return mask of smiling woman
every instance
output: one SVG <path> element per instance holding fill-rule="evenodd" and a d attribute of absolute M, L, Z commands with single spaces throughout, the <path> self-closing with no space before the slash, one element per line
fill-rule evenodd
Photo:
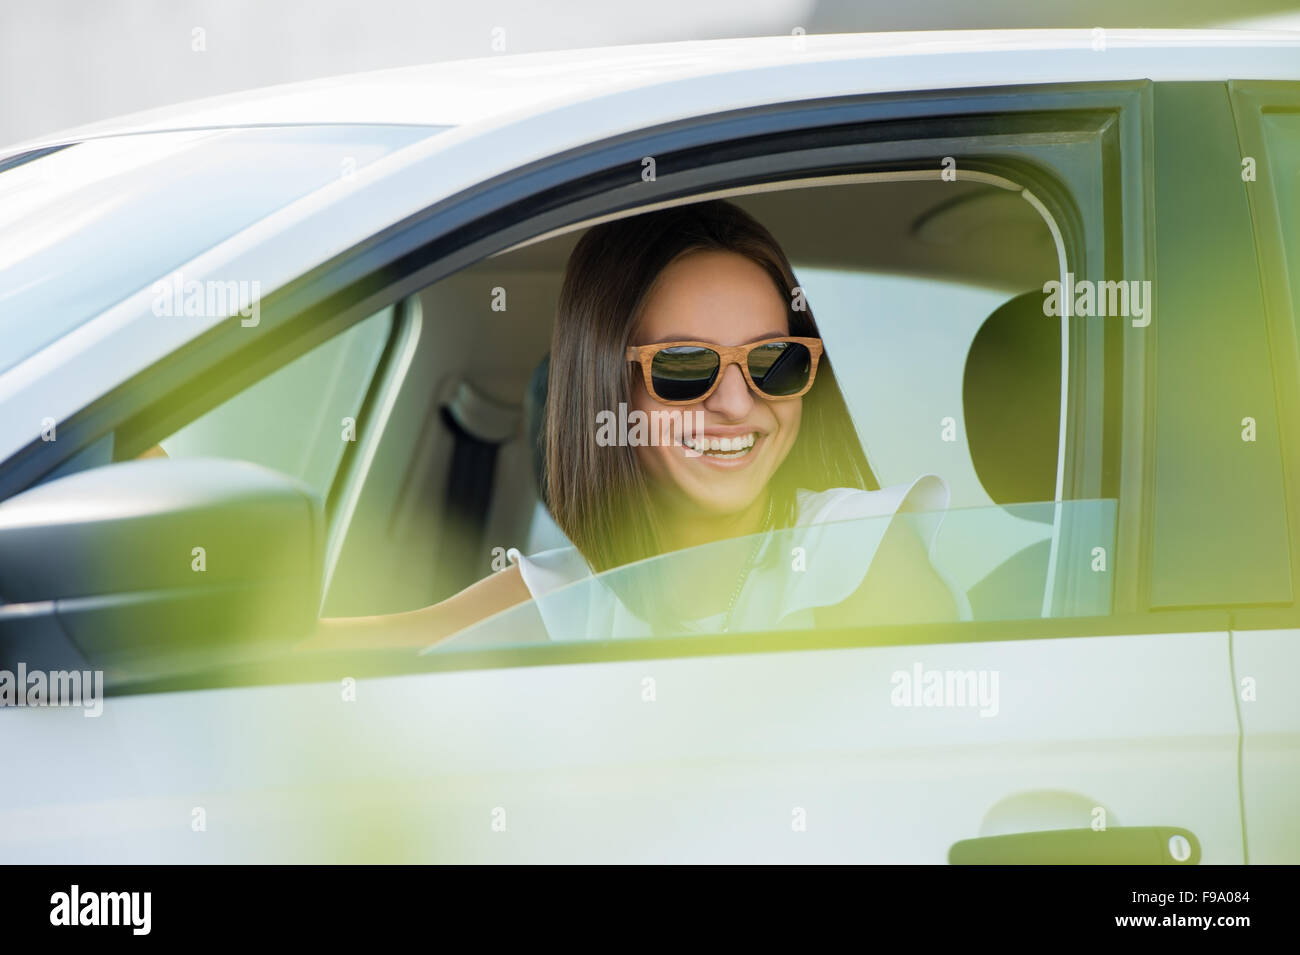
<path fill-rule="evenodd" d="M 529 556 L 510 550 L 513 566 L 436 605 L 400 615 L 325 620 L 311 645 L 398 643 L 429 644 L 500 611 L 600 573 L 697 547 L 708 560 L 676 562 L 592 591 L 587 619 L 601 619 L 609 637 L 762 628 L 747 610 L 760 606 L 772 620 L 867 592 L 891 608 L 881 616 L 906 620 L 908 604 L 926 608 L 928 621 L 962 616 L 962 600 L 928 561 L 935 528 L 888 520 L 899 511 L 943 510 L 948 488 L 933 474 L 880 490 L 859 441 L 815 321 L 783 250 L 765 228 L 733 203 L 714 200 L 597 225 L 576 245 L 565 271 L 552 343 L 544 443 L 546 504 L 573 545 Z M 739 600 L 742 593 L 763 588 L 755 579 L 785 566 L 771 541 L 775 532 L 869 518 L 853 543 L 837 545 L 837 573 L 811 577 L 827 585 L 786 588 L 799 607 Z M 609 420 L 624 409 L 658 425 L 649 430 L 665 440 L 638 440 L 635 427 L 622 428 L 611 442 Z"/>

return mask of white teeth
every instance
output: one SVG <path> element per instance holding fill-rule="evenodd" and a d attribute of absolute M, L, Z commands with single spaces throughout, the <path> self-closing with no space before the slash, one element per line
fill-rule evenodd
<path fill-rule="evenodd" d="M 739 457 L 748 452 L 754 445 L 757 439 L 757 434 L 752 432 L 747 434 L 730 437 L 717 438 L 699 437 L 694 438 L 683 436 L 682 443 L 691 450 L 716 456 Z"/>

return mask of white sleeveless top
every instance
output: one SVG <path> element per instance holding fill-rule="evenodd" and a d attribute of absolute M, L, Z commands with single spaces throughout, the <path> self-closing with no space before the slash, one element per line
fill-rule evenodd
<path fill-rule="evenodd" d="M 833 606 L 848 598 L 862 583 L 895 513 L 919 513 L 915 519 L 932 566 L 951 592 L 962 620 L 972 617 L 966 595 L 934 561 L 935 542 L 950 496 L 945 481 L 929 473 L 911 482 L 873 491 L 840 487 L 822 492 L 798 491 L 796 528 L 783 532 L 808 554 L 818 554 L 816 573 L 788 573 L 782 560 L 775 574 L 757 562 L 742 585 L 732 610 L 729 631 L 738 632 L 810 627 L 814 608 Z M 612 590 L 591 579 L 593 572 L 575 546 L 544 551 L 529 557 L 512 548 L 506 554 L 517 565 L 552 640 L 566 640 L 652 637 L 650 625 L 626 608 Z M 725 613 L 691 621 L 683 632 L 717 633 L 723 626 Z"/>

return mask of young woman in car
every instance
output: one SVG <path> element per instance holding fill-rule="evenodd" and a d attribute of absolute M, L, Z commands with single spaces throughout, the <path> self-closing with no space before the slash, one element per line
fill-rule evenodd
<path fill-rule="evenodd" d="M 310 646 L 429 645 L 513 606 L 536 598 L 548 631 L 555 639 L 746 631 L 827 624 L 949 619 L 965 615 L 962 596 L 933 568 L 928 556 L 938 520 L 892 520 L 898 511 L 942 512 L 948 488 L 932 474 L 880 491 L 870 470 L 818 330 L 783 251 L 767 230 L 731 202 L 707 201 L 593 226 L 577 244 L 566 267 L 552 341 L 545 434 L 545 501 L 572 546 L 528 557 L 511 550 L 513 564 L 437 604 L 407 613 L 323 620 Z M 676 424 L 673 442 L 612 445 L 595 440 L 598 423 L 621 406 L 697 426 L 693 432 Z M 600 573 L 635 564 L 582 590 L 580 600 L 547 600 L 547 595 Z"/>

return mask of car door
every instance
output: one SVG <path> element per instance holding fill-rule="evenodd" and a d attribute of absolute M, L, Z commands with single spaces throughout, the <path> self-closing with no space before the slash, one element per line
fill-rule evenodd
<path fill-rule="evenodd" d="M 765 634 L 748 640 L 594 643 L 578 627 L 569 641 L 477 649 L 468 664 L 449 653 L 440 666 L 539 664 L 531 679 L 485 671 L 453 678 L 468 696 L 498 701 L 488 725 L 438 742 L 435 763 L 452 777 L 437 807 L 457 821 L 456 858 L 800 858 L 927 861 L 1005 859 L 1008 851 L 1068 858 L 1102 857 L 1132 861 L 1242 861 L 1235 759 L 1239 737 L 1228 666 L 1228 616 L 1217 607 L 1154 613 L 1149 589 L 1156 501 L 1146 491 L 1152 470 L 1152 417 L 1162 411 L 1150 380 L 1158 355 L 1148 335 L 1153 316 L 1085 314 L 1070 322 L 1063 364 L 1070 378 L 1057 485 L 1050 500 L 1052 568 L 1038 619 L 988 619 L 900 634 L 869 627 L 845 635 Z M 1183 203 L 1193 191 L 1175 178 L 1155 184 L 1143 167 L 1154 144 L 1141 130 L 1161 118 L 1155 89 L 1143 84 L 1113 95 L 1114 125 L 1090 147 L 1068 147 L 1070 169 L 1057 180 L 1035 183 L 1035 195 L 1063 237 L 1062 272 L 1133 282 L 1153 281 L 1148 195 Z M 968 706 L 899 706 L 900 674 L 924 683 L 934 674 L 1001 687 L 996 716 Z M 1017 116 L 1007 116 L 997 144 L 964 142 L 981 170 L 992 153 L 1015 148 Z M 980 515 L 950 515 L 946 533 L 958 549 L 978 546 Z M 1098 91 L 1055 92 L 1037 106 L 1098 105 Z M 1171 100 L 1163 122 L 1187 122 L 1197 112 Z M 423 709 L 409 718 L 442 724 L 451 712 Z M 1013 837 L 1047 830 L 1068 835 L 1025 841 Z M 927 142 L 913 147 L 924 157 L 948 154 Z M 438 707 L 433 690 L 416 696 L 421 707 Z M 1173 328 L 1161 342 L 1180 343 Z"/>

